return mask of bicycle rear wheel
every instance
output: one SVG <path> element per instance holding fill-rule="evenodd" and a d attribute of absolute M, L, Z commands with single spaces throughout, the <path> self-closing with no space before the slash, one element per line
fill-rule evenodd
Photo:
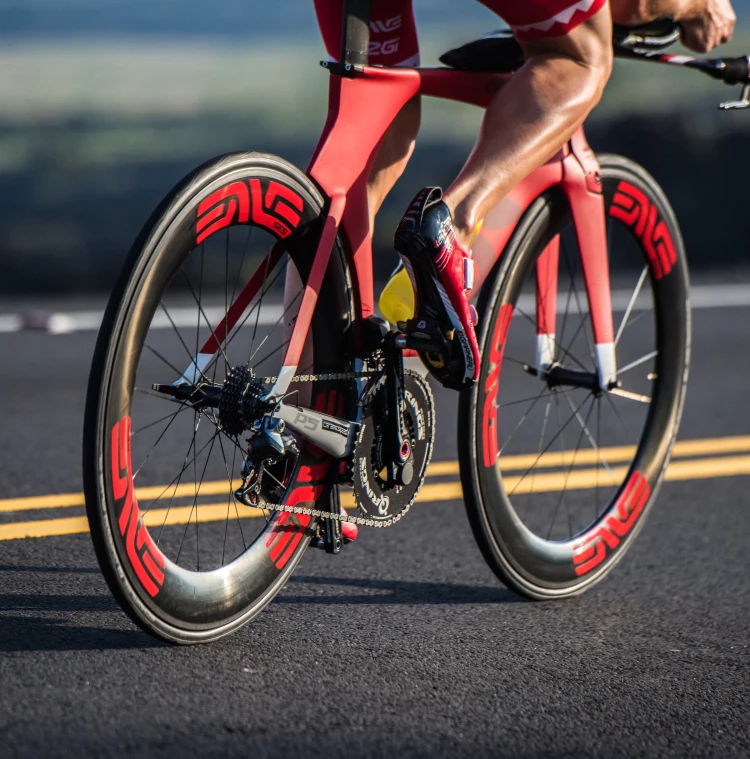
<path fill-rule="evenodd" d="M 241 432 L 230 429 L 215 406 L 196 409 L 188 398 L 173 398 L 171 388 L 184 377 L 197 386 L 221 386 L 233 368 L 243 367 L 268 386 L 279 371 L 320 233 L 324 202 L 320 192 L 304 174 L 276 157 L 257 153 L 227 155 L 205 165 L 184 180 L 161 204 L 135 243 L 109 303 L 98 340 L 90 376 L 84 432 L 84 478 L 87 514 L 98 561 L 112 592 L 131 619 L 152 634 L 177 643 L 212 641 L 248 622 L 274 597 L 296 567 L 317 526 L 310 517 L 264 510 L 263 502 L 311 505 L 328 496 L 330 459 L 313 447 L 300 446 L 300 453 L 277 462 L 265 473 L 256 509 L 235 500 L 245 448 Z M 343 252 L 337 243 L 314 316 L 299 374 L 345 372 L 350 368 L 347 330 L 353 317 L 351 285 Z M 344 389 L 335 382 L 293 385 L 313 407 L 336 414 L 345 413 Z M 231 327 L 220 327 L 233 305 L 244 315 Z"/>
<path fill-rule="evenodd" d="M 482 365 L 479 383 L 460 398 L 459 449 L 465 503 L 472 529 L 486 560 L 505 584 L 532 599 L 562 598 L 580 593 L 604 578 L 633 542 L 655 500 L 678 429 L 685 394 L 690 347 L 690 322 L 687 262 L 676 218 L 659 186 L 643 169 L 623 157 L 600 156 L 612 272 L 618 378 L 622 385 L 607 392 L 555 383 L 534 375 L 538 357 L 535 265 L 548 246 L 559 246 L 556 335 L 550 348 L 559 367 L 596 374 L 595 348 L 570 209 L 562 193 L 550 191 L 533 203 L 503 255 L 494 283 L 484 289 L 480 300 Z"/>

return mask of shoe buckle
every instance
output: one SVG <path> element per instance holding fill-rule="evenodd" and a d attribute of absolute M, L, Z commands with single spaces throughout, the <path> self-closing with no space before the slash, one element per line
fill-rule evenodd
<path fill-rule="evenodd" d="M 474 286 L 474 262 L 472 258 L 466 257 L 464 259 L 464 290 L 471 290 Z"/>

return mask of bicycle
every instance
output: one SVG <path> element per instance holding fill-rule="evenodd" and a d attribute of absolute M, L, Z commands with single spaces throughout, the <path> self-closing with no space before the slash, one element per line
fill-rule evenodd
<path fill-rule="evenodd" d="M 417 93 L 483 106 L 523 62 L 513 38 L 494 35 L 444 55 L 445 68 L 380 68 L 368 66 L 368 2 L 347 0 L 340 63 L 323 62 L 330 75 L 329 115 L 307 174 L 275 156 L 250 151 L 220 156 L 192 172 L 162 201 L 134 243 L 107 307 L 92 363 L 85 418 L 83 459 L 86 508 L 96 555 L 110 589 L 133 622 L 154 635 L 179 644 L 215 640 L 248 622 L 280 591 L 311 544 L 334 554 L 342 550 L 342 522 L 385 528 L 399 522 L 419 494 L 430 462 L 435 432 L 435 408 L 429 385 L 420 374 L 404 369 L 403 358 L 416 348 L 429 349 L 375 315 L 366 182 L 378 142 L 400 108 Z M 686 388 L 690 348 L 688 269 L 677 220 L 663 192 L 645 170 L 623 157 L 593 155 L 581 128 L 553 159 L 529 176 L 488 216 L 474 246 L 482 363 L 479 382 L 459 398 L 459 465 L 466 509 L 476 541 L 491 568 L 508 587 L 531 599 L 565 598 L 583 592 L 605 577 L 634 541 L 657 494 L 678 429 Z M 671 23 L 616 33 L 616 54 L 697 68 L 729 83 L 743 83 L 743 99 L 727 107 L 750 106 L 748 58 L 696 60 L 662 53 L 680 34 Z M 611 291 L 609 266 L 618 260 L 640 261 L 633 289 Z M 341 512 L 341 495 L 359 508 L 356 516 Z M 571 424 L 578 439 L 574 450 L 564 440 Z M 622 314 L 616 331 L 613 307 Z"/>

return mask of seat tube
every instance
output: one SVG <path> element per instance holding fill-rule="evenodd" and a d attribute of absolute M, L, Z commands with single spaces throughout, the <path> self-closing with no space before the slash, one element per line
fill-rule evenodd
<path fill-rule="evenodd" d="M 370 23 L 371 7 L 371 0 L 345 0 L 344 7 L 342 38 L 342 47 L 340 61 L 345 64 L 366 66 L 369 62 Z"/>

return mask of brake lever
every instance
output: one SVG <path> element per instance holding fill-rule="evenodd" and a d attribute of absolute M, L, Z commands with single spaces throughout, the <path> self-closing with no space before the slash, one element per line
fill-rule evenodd
<path fill-rule="evenodd" d="M 726 110 L 745 109 L 750 108 L 750 83 L 743 85 L 741 92 L 741 99 L 737 101 L 733 101 L 722 103 L 717 107 L 721 110 Z"/>

